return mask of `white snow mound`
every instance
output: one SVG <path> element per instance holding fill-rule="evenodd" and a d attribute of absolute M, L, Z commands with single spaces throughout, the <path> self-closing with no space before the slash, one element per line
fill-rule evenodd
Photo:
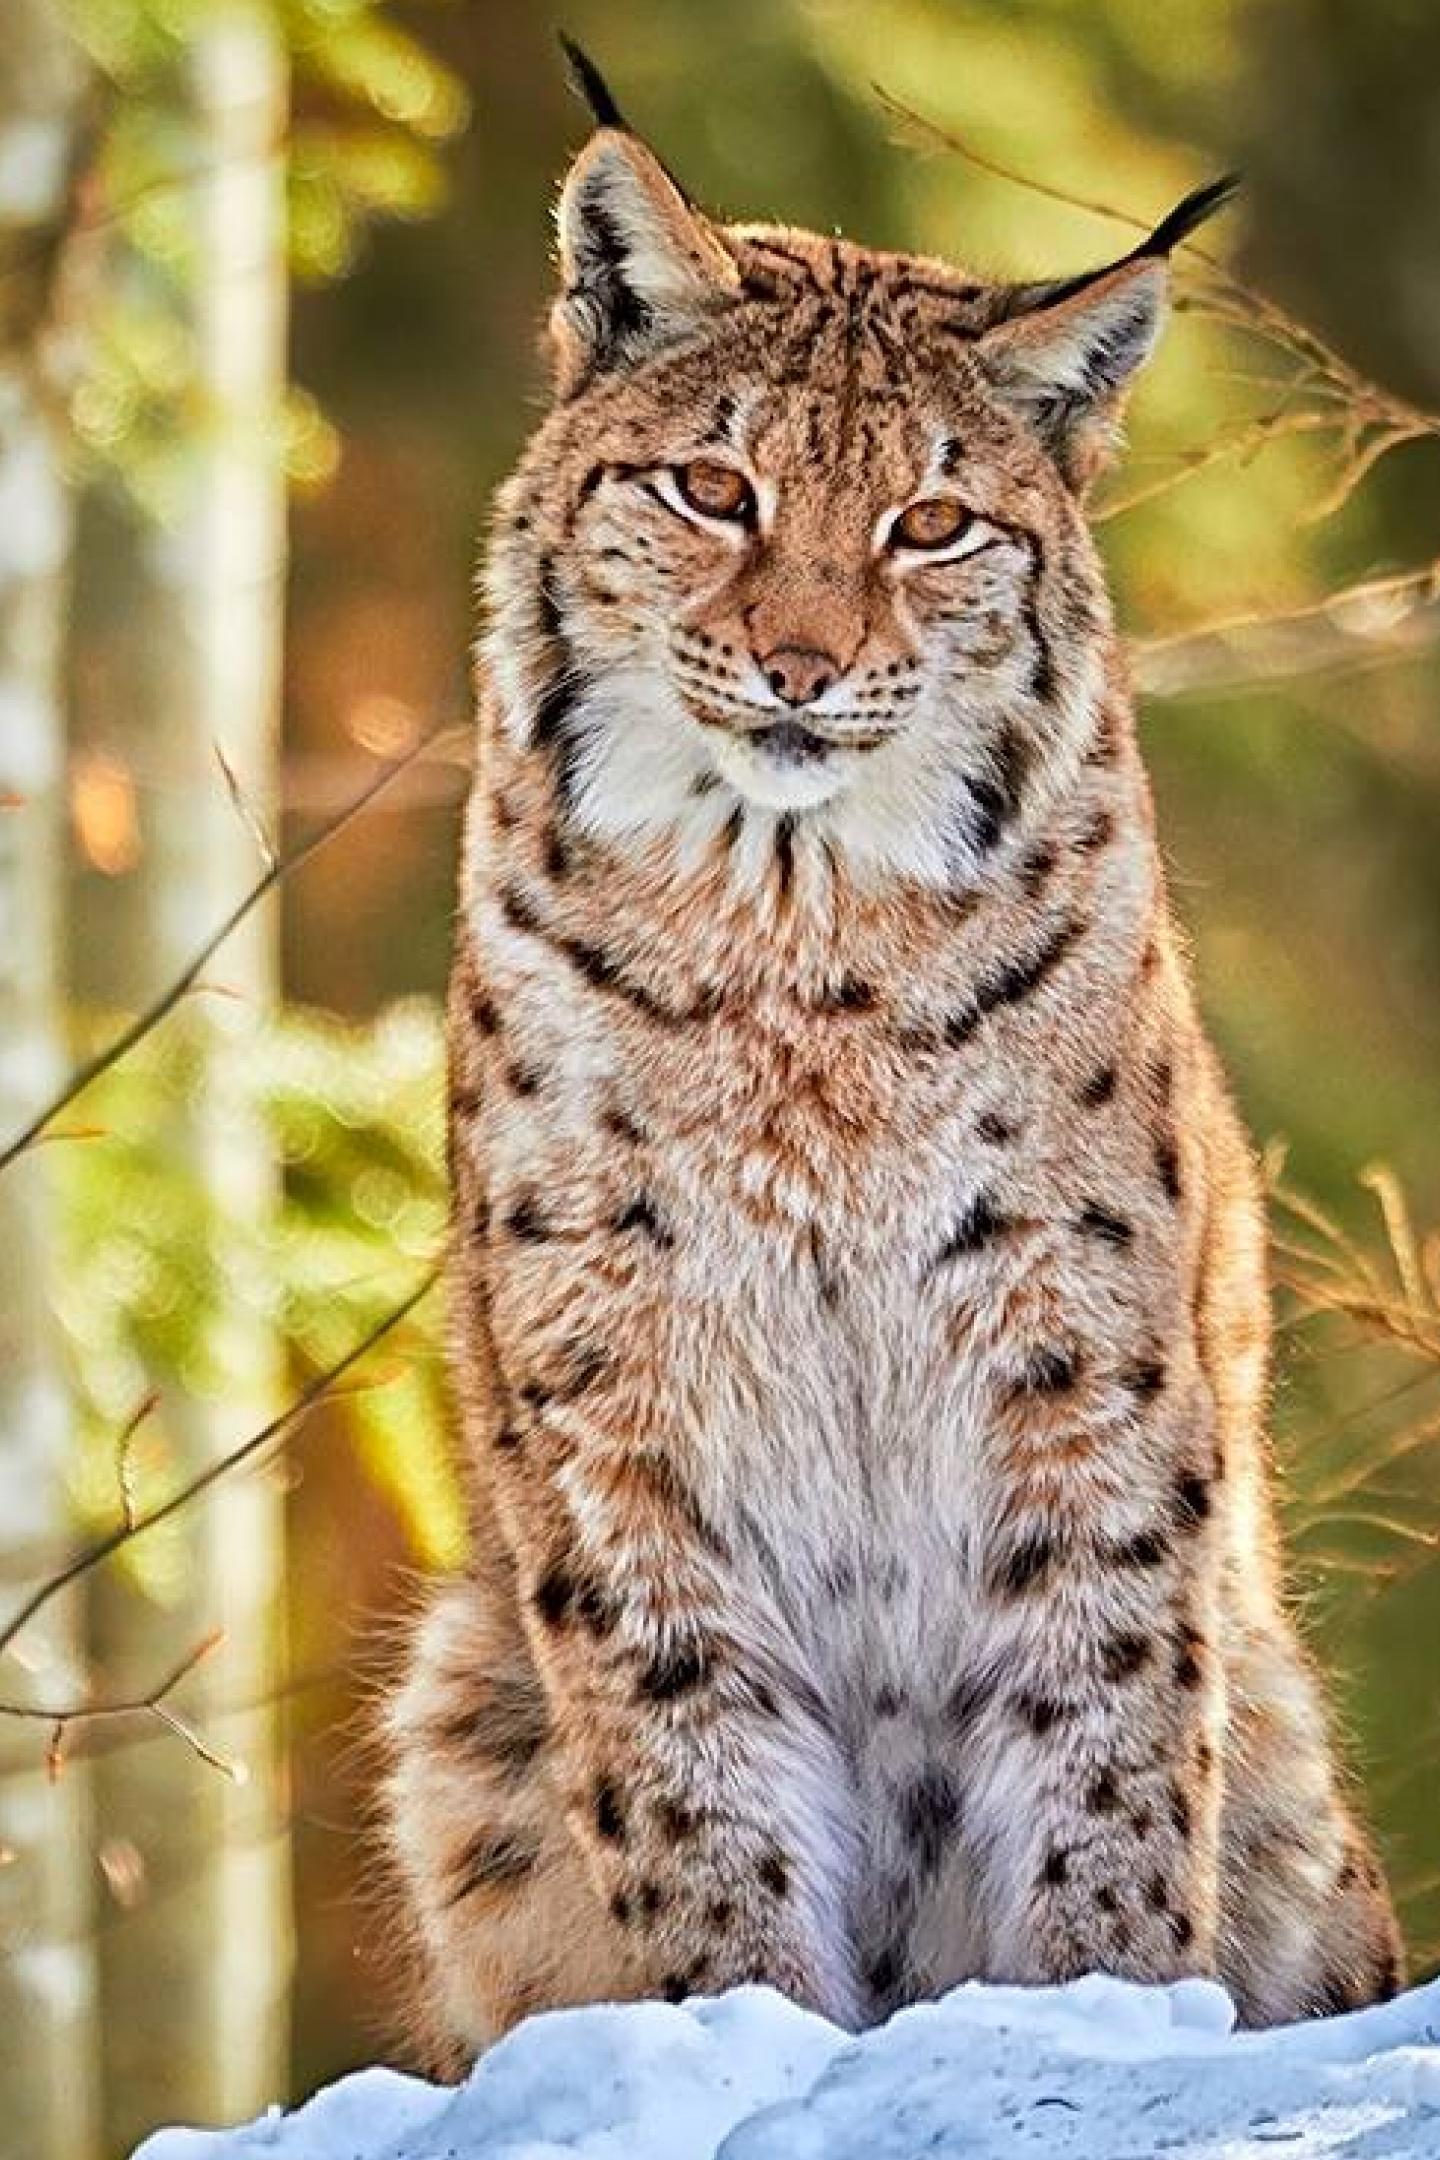
<path fill-rule="evenodd" d="M 1363 2013 L 1256 2034 L 1237 2034 L 1224 1990 L 1202 1979 L 1149 1989 L 1094 1975 L 1063 1987 L 1030 1990 L 970 1984 L 854 2038 L 763 1988 L 744 1988 L 714 2000 L 594 2007 L 535 2016 L 488 2053 L 461 2088 L 441 2088 L 377 2068 L 346 2077 L 290 2116 L 277 2112 L 236 2131 L 162 2130 L 145 2142 L 133 2160 L 685 2160 L 1018 2160 L 1040 2152 L 1059 2160 L 1427 2160 L 1440 2160 L 1440 1980 Z"/>

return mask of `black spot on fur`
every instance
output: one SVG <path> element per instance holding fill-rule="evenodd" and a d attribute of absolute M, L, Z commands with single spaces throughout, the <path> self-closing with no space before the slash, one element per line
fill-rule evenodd
<path fill-rule="evenodd" d="M 523 1097 L 532 1097 L 539 1092 L 545 1077 L 544 1068 L 516 1057 L 505 1062 L 501 1069 L 505 1083 L 514 1094 Z"/>
<path fill-rule="evenodd" d="M 472 995 L 469 1002 L 469 1011 L 473 1025 L 480 1034 L 488 1038 L 493 1037 L 499 1033 L 501 1023 L 497 1007 L 488 992 L 478 988 Z"/>
<path fill-rule="evenodd" d="M 1178 1151 L 1173 1136 L 1161 1135 L 1155 1140 L 1154 1155 L 1156 1172 L 1165 1195 L 1173 1203 L 1178 1201 L 1181 1195 L 1181 1181 L 1179 1169 Z"/>
<path fill-rule="evenodd" d="M 983 1711 L 990 1698 L 991 1691 L 987 1683 L 974 1675 L 963 1675 L 953 1684 L 946 1703 L 946 1716 L 950 1723 L 959 1730 L 963 1731 L 973 1724 Z"/>
<path fill-rule="evenodd" d="M 1181 1474 L 1177 1482 L 1175 1495 L 1176 1513 L 1182 1528 L 1196 1530 L 1209 1515 L 1211 1504 L 1209 1485 L 1205 1477 L 1196 1472 L 1188 1471 Z"/>
<path fill-rule="evenodd" d="M 601 1122 L 606 1131 L 613 1137 L 630 1145 L 639 1145 L 645 1137 L 639 1125 L 622 1107 L 611 1105 L 602 1113 Z"/>
<path fill-rule="evenodd" d="M 993 749 L 993 772 L 967 781 L 972 811 L 970 836 L 973 847 L 982 855 L 992 851 L 1020 811 L 1030 760 L 1029 748 L 1013 723 L 1005 724 Z"/>
<path fill-rule="evenodd" d="M 694 1691 L 708 1680 L 711 1670 L 710 1658 L 702 1647 L 693 1643 L 669 1644 L 651 1659 L 638 1678 L 639 1692 L 649 1700 L 657 1702 L 670 1701 Z"/>
<path fill-rule="evenodd" d="M 1131 1393 L 1141 1400 L 1151 1399 L 1163 1390 L 1166 1379 L 1166 1369 L 1162 1360 L 1155 1356 L 1141 1355 L 1123 1366 L 1120 1374 L 1121 1384 Z"/>
<path fill-rule="evenodd" d="M 1171 1916 L 1171 1932 L 1177 1947 L 1182 1948 L 1189 1946 L 1193 1939 L 1194 1931 L 1193 1924 L 1189 1917 L 1182 1913 L 1176 1913 Z"/>
<path fill-rule="evenodd" d="M 1108 1814 L 1116 1811 L 1120 1803 L 1120 1788 L 1115 1772 L 1107 1766 L 1100 1771 L 1088 1789 L 1086 1804 L 1091 1813 Z"/>
<path fill-rule="evenodd" d="M 533 1193 L 525 1193 L 518 1197 L 503 1218 L 503 1226 L 510 1235 L 527 1242 L 543 1242 L 551 1235 L 550 1226 L 537 1196 Z"/>
<path fill-rule="evenodd" d="M 1189 1838 L 1192 1826 L 1192 1813 L 1189 1800 L 1179 1786 L 1172 1784 L 1169 1803 L 1172 1826 L 1181 1838 Z"/>
<path fill-rule="evenodd" d="M 733 1900 L 721 1897 L 710 1900 L 705 1913 L 706 1924 L 722 1933 L 730 1927 L 734 1919 L 735 1909 Z"/>
<path fill-rule="evenodd" d="M 665 1903 L 665 1895 L 661 1887 L 652 1880 L 640 1884 L 636 1901 L 643 1916 L 653 1918 L 662 1910 Z"/>
<path fill-rule="evenodd" d="M 630 1900 L 623 1891 L 616 1891 L 610 1901 L 610 1909 L 613 1916 L 619 1924 L 623 1926 L 628 1924 L 631 1914 Z"/>
<path fill-rule="evenodd" d="M 548 1627 L 559 1628 L 570 1618 L 575 1598 L 575 1583 L 570 1571 L 562 1565 L 557 1564 L 546 1570 L 537 1583 L 533 1596 L 533 1603 L 540 1618 Z"/>
<path fill-rule="evenodd" d="M 1030 850 L 1019 865 L 1019 881 L 1022 889 L 1028 898 L 1035 900 L 1040 897 L 1055 867 L 1057 855 L 1053 845 L 1044 843 Z"/>
<path fill-rule="evenodd" d="M 1077 851 L 1083 854 L 1095 853 L 1107 846 L 1113 836 L 1114 826 L 1113 815 L 1107 810 L 1101 809 L 1094 814 L 1077 838 L 1075 844 Z"/>
<path fill-rule="evenodd" d="M 1022 1595 L 1047 1575 L 1056 1558 L 1056 1549 L 1053 1539 L 1037 1530 L 1015 1544 L 996 1563 L 990 1573 L 990 1587 L 998 1593 L 1012 1598 Z"/>
<path fill-rule="evenodd" d="M 1109 1102 L 1115 1093 L 1118 1075 L 1114 1064 L 1105 1064 L 1096 1070 L 1082 1086 L 1079 1093 L 1079 1099 L 1084 1106 L 1093 1108 L 1100 1107 Z"/>
<path fill-rule="evenodd" d="M 827 989 L 816 998 L 814 1009 L 819 1012 L 865 1012 L 873 1009 L 877 1001 L 877 993 L 872 985 L 858 978 L 847 975 L 832 989 Z"/>
<path fill-rule="evenodd" d="M 1069 1869 L 1069 1856 L 1064 1850 L 1056 1848 L 1051 1850 L 1046 1856 L 1041 1871 L 1041 1881 L 1043 1885 L 1051 1887 L 1061 1886 L 1067 1881 Z"/>
<path fill-rule="evenodd" d="M 532 1872 L 539 1857 L 539 1841 L 523 1833 L 498 1831 L 486 1827 L 470 1841 L 456 1860 L 452 1887 L 447 1902 L 452 1906 L 483 1889 L 512 1888 Z"/>
<path fill-rule="evenodd" d="M 1199 1686 L 1203 1678 L 1203 1670 L 1197 1651 L 1204 1649 L 1203 1639 L 1188 1630 L 1177 1649 L 1174 1671 L 1176 1683 L 1187 1690 L 1193 1690 Z"/>
<path fill-rule="evenodd" d="M 1113 1914 L 1118 1911 L 1119 1900 L 1116 1892 L 1109 1885 L 1100 1885 L 1095 1892 L 1095 1902 L 1098 1909 L 1107 1914 Z"/>
<path fill-rule="evenodd" d="M 767 1680 L 750 1674 L 745 1681 L 745 1690 L 751 1704 L 761 1715 L 771 1718 L 779 1718 L 781 1707 L 775 1691 Z"/>
<path fill-rule="evenodd" d="M 668 2002 L 675 2004 L 681 2003 L 694 1993 L 699 1975 L 698 1969 L 694 1966 L 665 1975 L 661 1985 L 661 1996 Z"/>
<path fill-rule="evenodd" d="M 1054 1347 L 1040 1349 L 1030 1355 L 1013 1390 L 1014 1397 L 1032 1397 L 1067 1395 L 1075 1386 L 1079 1375 L 1080 1365 L 1078 1356 L 1067 1350 Z"/>
<path fill-rule="evenodd" d="M 668 1248 L 674 1245 L 673 1235 L 660 1219 L 650 1198 L 642 1193 L 635 1196 L 621 1208 L 613 1219 L 612 1227 L 617 1234 L 626 1234 L 633 1231 L 639 1232 L 659 1247 Z"/>
<path fill-rule="evenodd" d="M 594 1794 L 594 1819 L 598 1835 L 607 1842 L 620 1843 L 624 1841 L 626 1830 L 625 1815 L 618 1791 L 613 1781 L 607 1777 L 601 1777 L 597 1782 Z"/>
<path fill-rule="evenodd" d="M 777 1849 L 768 1854 L 761 1860 L 758 1870 L 759 1879 L 762 1885 L 769 1893 L 777 1898 L 786 1897 L 790 1883 L 790 1866 L 783 1853 Z"/>
<path fill-rule="evenodd" d="M 959 1816 L 959 1795 L 953 1779 L 943 1767 L 933 1764 L 919 1774 L 906 1791 L 901 1804 L 901 1817 L 905 1832 L 915 1850 L 916 1864 L 922 1874 L 931 1874 L 938 1868 Z"/>
<path fill-rule="evenodd" d="M 667 1799 L 661 1803 L 657 1810 L 657 1818 L 665 1836 L 675 1842 L 683 1842 L 694 1835 L 699 1825 L 699 1817 L 695 1810 L 682 1801 Z"/>
<path fill-rule="evenodd" d="M 1091 1201 L 1086 1204 L 1079 1214 L 1076 1225 L 1084 1234 L 1095 1237 L 1115 1247 L 1122 1247 L 1132 1242 L 1133 1230 L 1129 1222 Z"/>
<path fill-rule="evenodd" d="M 1044 1737 L 1058 1724 L 1065 1721 L 1073 1714 L 1071 1705 L 1048 1695 L 1026 1692 L 1014 1697 L 1014 1709 L 1035 1737 Z"/>
<path fill-rule="evenodd" d="M 990 1144 L 998 1146 L 1008 1145 L 1017 1137 L 1018 1129 L 1017 1124 L 995 1111 L 987 1111 L 977 1118 L 975 1130 L 978 1137 Z"/>
<path fill-rule="evenodd" d="M 1169 1544 L 1157 1531 L 1151 1530 L 1138 1533 L 1129 1539 L 1115 1542 L 1107 1548 L 1107 1556 L 1113 1565 L 1146 1569 L 1161 1566 L 1169 1555 Z"/>
<path fill-rule="evenodd" d="M 1137 1633 L 1126 1632 L 1115 1635 L 1105 1646 L 1102 1659 L 1104 1674 L 1108 1680 L 1117 1682 L 1132 1677 L 1142 1669 L 1151 1655 L 1151 1645 L 1149 1639 Z"/>
<path fill-rule="evenodd" d="M 613 1632 L 619 1617 L 615 1603 L 595 1580 L 588 1578 L 578 1584 L 575 1595 L 575 1612 L 578 1619 L 595 1638 L 601 1639 Z"/>
<path fill-rule="evenodd" d="M 865 1979 L 872 1993 L 883 2001 L 889 1998 L 900 1983 L 902 1969 L 900 1956 L 896 1945 L 886 1945 L 865 1966 Z"/>
<path fill-rule="evenodd" d="M 974 1197 L 964 1214 L 928 1264 L 926 1272 L 932 1274 L 953 1260 L 971 1254 L 1004 1233 L 1009 1227 L 1007 1218 L 998 1210 L 989 1196 L 982 1192 Z"/>
<path fill-rule="evenodd" d="M 1168 1886 L 1163 1876 L 1154 1874 L 1147 1885 L 1146 1900 L 1151 1909 L 1157 1912 L 1164 1912 L 1168 1906 L 1169 1893 Z"/>

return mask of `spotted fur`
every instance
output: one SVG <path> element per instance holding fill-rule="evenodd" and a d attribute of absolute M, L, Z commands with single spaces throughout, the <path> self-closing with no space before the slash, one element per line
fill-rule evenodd
<path fill-rule="evenodd" d="M 612 116 L 578 158 L 561 197 L 555 400 L 498 503 L 451 1010 L 456 1375 L 474 1494 L 475 1567 L 436 1596 L 392 1716 L 391 1836 L 426 1968 L 431 2028 L 464 2054 L 540 2006 L 767 1981 L 852 2027 L 968 1976 L 1042 1982 L 1096 1967 L 1145 1979 L 1218 1972 L 1252 2024 L 1362 2003 L 1397 1985 L 1397 1935 L 1375 1860 L 1338 1787 L 1316 1684 L 1282 1607 L 1263 1436 L 1268 1335 L 1261 1210 L 1251 1158 L 1200 1023 L 1166 898 L 1108 597 L 1082 503 L 1130 374 L 1154 340 L 1178 215 L 1123 263 L 1051 286 L 997 288 L 935 263 L 784 229 L 716 225 Z"/>

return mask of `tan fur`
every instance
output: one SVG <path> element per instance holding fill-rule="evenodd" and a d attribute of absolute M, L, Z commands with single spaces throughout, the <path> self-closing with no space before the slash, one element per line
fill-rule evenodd
<path fill-rule="evenodd" d="M 1315 1683 L 1281 1606 L 1263 1434 L 1268 1337 L 1261 1209 L 1249 1153 L 1199 1022 L 1166 899 L 1108 598 L 1079 497 L 1157 324 L 1164 264 L 1144 252 L 1072 288 L 978 287 L 942 265 L 700 218 L 633 139 L 605 129 L 581 156 L 562 201 L 556 401 L 500 500 L 452 1002 L 455 1367 L 473 1476 L 476 1566 L 436 1598 L 393 1715 L 392 1838 L 425 1959 L 431 2029 L 470 2051 L 539 2006 L 765 1980 L 852 2026 L 961 1979 L 1219 1973 L 1252 2023 L 1341 2008 L 1395 1987 L 1399 1946 L 1379 1871 L 1338 1790 Z M 972 514 L 955 555 L 896 551 L 893 515 L 936 497 Z M 697 459 L 734 465 L 754 493 L 749 523 L 695 515 L 683 492 Z"/>

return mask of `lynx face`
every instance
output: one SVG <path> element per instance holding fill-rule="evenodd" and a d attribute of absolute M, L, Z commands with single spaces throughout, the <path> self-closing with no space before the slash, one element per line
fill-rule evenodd
<path fill-rule="evenodd" d="M 1109 605 L 1078 497 L 1106 442 L 1125 381 L 1156 335 L 1166 271 L 1146 250 L 1090 278 L 1044 287 L 976 286 L 942 265 L 780 229 L 717 226 L 694 210 L 647 150 L 623 130 L 604 128 L 580 156 L 558 213 L 564 292 L 553 317 L 558 399 L 505 492 L 490 576 L 493 663 L 508 723 L 521 739 L 547 739 L 564 761 L 569 818 L 604 837 L 671 835 L 700 848 L 757 812 L 803 822 L 857 867 L 951 885 L 974 875 L 1073 778 L 1091 741 Z"/>

